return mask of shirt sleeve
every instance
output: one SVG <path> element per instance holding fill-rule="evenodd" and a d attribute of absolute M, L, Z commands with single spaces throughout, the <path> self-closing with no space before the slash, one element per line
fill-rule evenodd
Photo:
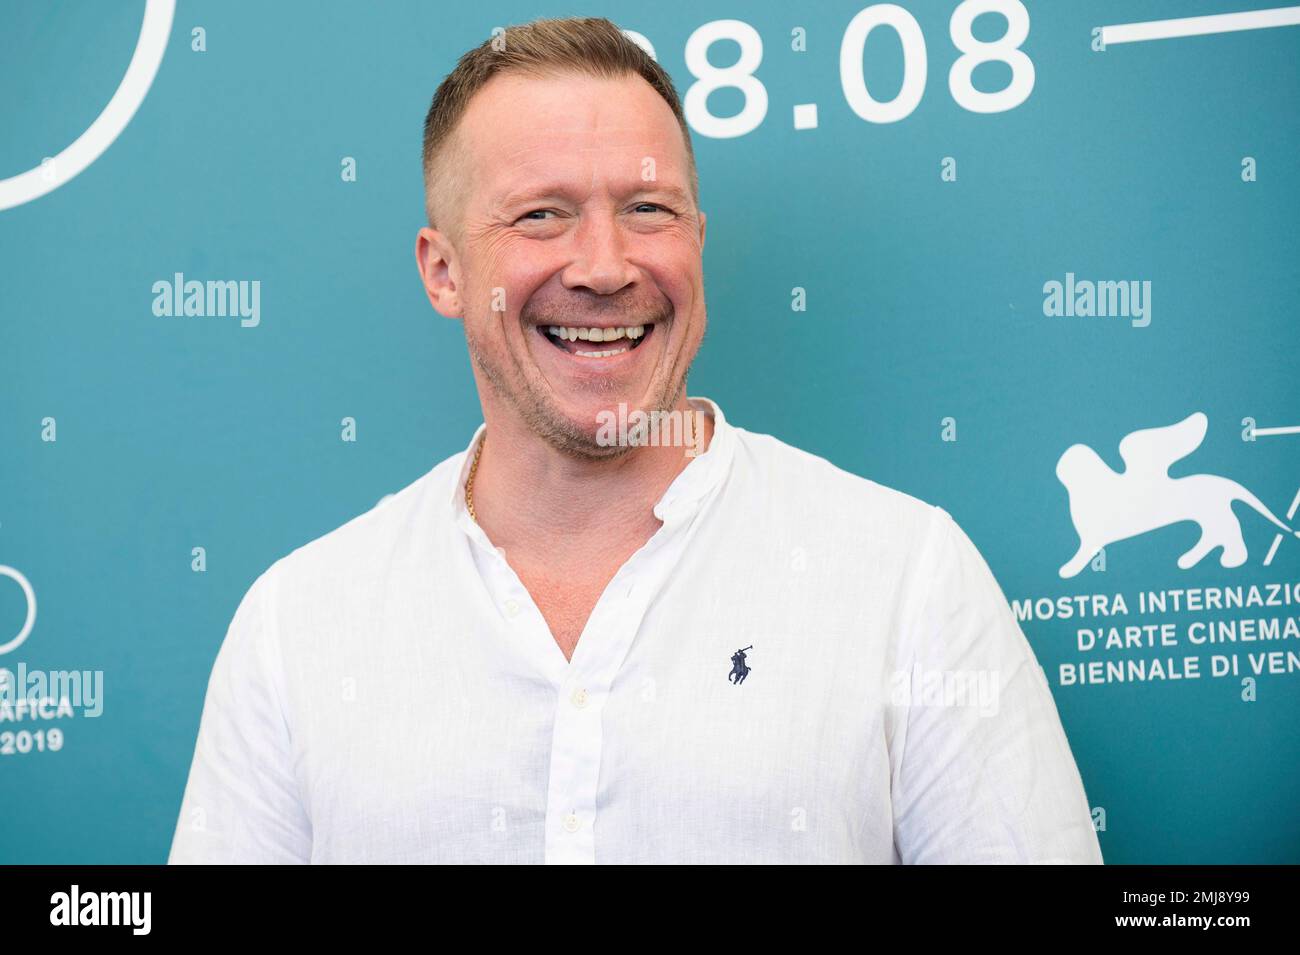
<path fill-rule="evenodd" d="M 311 830 L 295 778 L 291 731 L 284 714 L 280 651 L 272 612 L 275 582 L 274 565 L 249 588 L 237 609 L 215 661 L 207 687 L 195 749 L 167 864 L 281 864 L 310 862 Z"/>
<path fill-rule="evenodd" d="M 891 740 L 895 846 L 903 863 L 1102 863 L 1101 853 L 1084 788 L 1045 676 L 992 572 L 972 542 L 946 511 L 936 507 L 917 583 L 920 609 L 905 632 L 904 668 L 892 673 L 891 704 L 904 731 Z"/>

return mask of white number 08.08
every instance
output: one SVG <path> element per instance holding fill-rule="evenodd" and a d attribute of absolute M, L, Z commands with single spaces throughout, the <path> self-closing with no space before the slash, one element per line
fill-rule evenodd
<path fill-rule="evenodd" d="M 899 4 L 883 3 L 869 6 L 857 13 L 847 26 L 840 47 L 840 79 L 845 98 L 854 113 L 870 123 L 889 123 L 904 119 L 914 111 L 923 96 L 927 75 L 927 57 L 924 36 L 914 16 Z M 952 42 L 961 53 L 949 71 L 949 90 L 956 104 L 973 113 L 1007 112 L 1023 103 L 1031 94 L 1035 80 L 1034 63 L 1020 47 L 1028 37 L 1030 20 L 1022 0 L 961 0 L 951 16 L 949 30 Z M 759 126 L 768 112 L 768 95 L 764 84 L 754 75 L 763 58 L 762 38 L 752 26 L 740 20 L 718 20 L 701 25 L 688 39 L 685 50 L 686 67 L 696 79 L 683 98 L 687 121 L 698 134 L 714 138 L 731 138 L 746 134 Z M 897 95 L 883 102 L 871 96 L 864 78 L 863 55 L 867 38 L 876 27 L 888 27 L 898 35 L 903 51 L 903 80 Z M 1005 62 L 1011 69 L 1011 80 L 1005 88 L 991 93 L 977 90 L 971 81 L 976 67 L 987 62 Z M 737 88 L 745 97 L 741 112 L 731 117 L 715 117 L 707 108 L 707 96 L 716 89 Z M 972 30 L 975 19 L 984 14 L 1002 15 L 1008 25 L 1002 37 L 992 41 L 977 41 Z M 732 40 L 740 46 L 740 56 L 734 64 L 719 69 L 709 62 L 706 51 L 718 40 Z"/>

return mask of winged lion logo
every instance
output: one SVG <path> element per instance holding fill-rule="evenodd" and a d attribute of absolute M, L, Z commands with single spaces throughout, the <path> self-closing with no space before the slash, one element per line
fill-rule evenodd
<path fill-rule="evenodd" d="M 1231 506 L 1233 500 L 1245 503 L 1286 532 L 1300 538 L 1300 534 L 1281 521 L 1249 490 L 1229 478 L 1200 473 L 1174 479 L 1167 473 L 1170 466 L 1197 449 L 1206 435 L 1208 420 L 1205 414 L 1197 411 L 1176 424 L 1134 431 L 1119 441 L 1119 452 L 1126 465 L 1123 472 L 1113 471 L 1091 447 L 1077 443 L 1061 454 L 1055 473 L 1068 492 L 1071 518 L 1081 541 L 1077 553 L 1058 570 L 1061 577 L 1071 577 L 1080 572 L 1103 546 L 1181 521 L 1195 521 L 1202 533 L 1195 545 L 1177 559 L 1178 566 L 1184 571 L 1221 546 L 1220 564 L 1226 568 L 1242 566 L 1248 556 L 1239 521 Z"/>

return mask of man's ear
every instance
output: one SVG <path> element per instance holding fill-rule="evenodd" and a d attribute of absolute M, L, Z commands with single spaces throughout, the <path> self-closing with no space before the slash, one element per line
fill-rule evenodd
<path fill-rule="evenodd" d="M 700 246 L 702 251 L 705 243 L 705 237 L 707 217 L 705 213 L 701 211 L 700 214 Z"/>
<path fill-rule="evenodd" d="M 415 247 L 417 264 L 426 293 L 433 308 L 445 317 L 452 319 L 463 318 L 462 304 L 452 273 L 451 262 L 454 252 L 445 235 L 431 227 L 424 227 L 419 230 Z"/>

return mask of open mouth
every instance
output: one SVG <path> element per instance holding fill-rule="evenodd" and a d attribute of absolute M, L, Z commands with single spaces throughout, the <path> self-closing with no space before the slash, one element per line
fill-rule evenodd
<path fill-rule="evenodd" d="M 639 348 L 653 333 L 655 324 L 649 324 L 608 328 L 552 326 L 536 326 L 538 332 L 555 347 L 578 357 L 590 359 L 610 358 Z"/>

